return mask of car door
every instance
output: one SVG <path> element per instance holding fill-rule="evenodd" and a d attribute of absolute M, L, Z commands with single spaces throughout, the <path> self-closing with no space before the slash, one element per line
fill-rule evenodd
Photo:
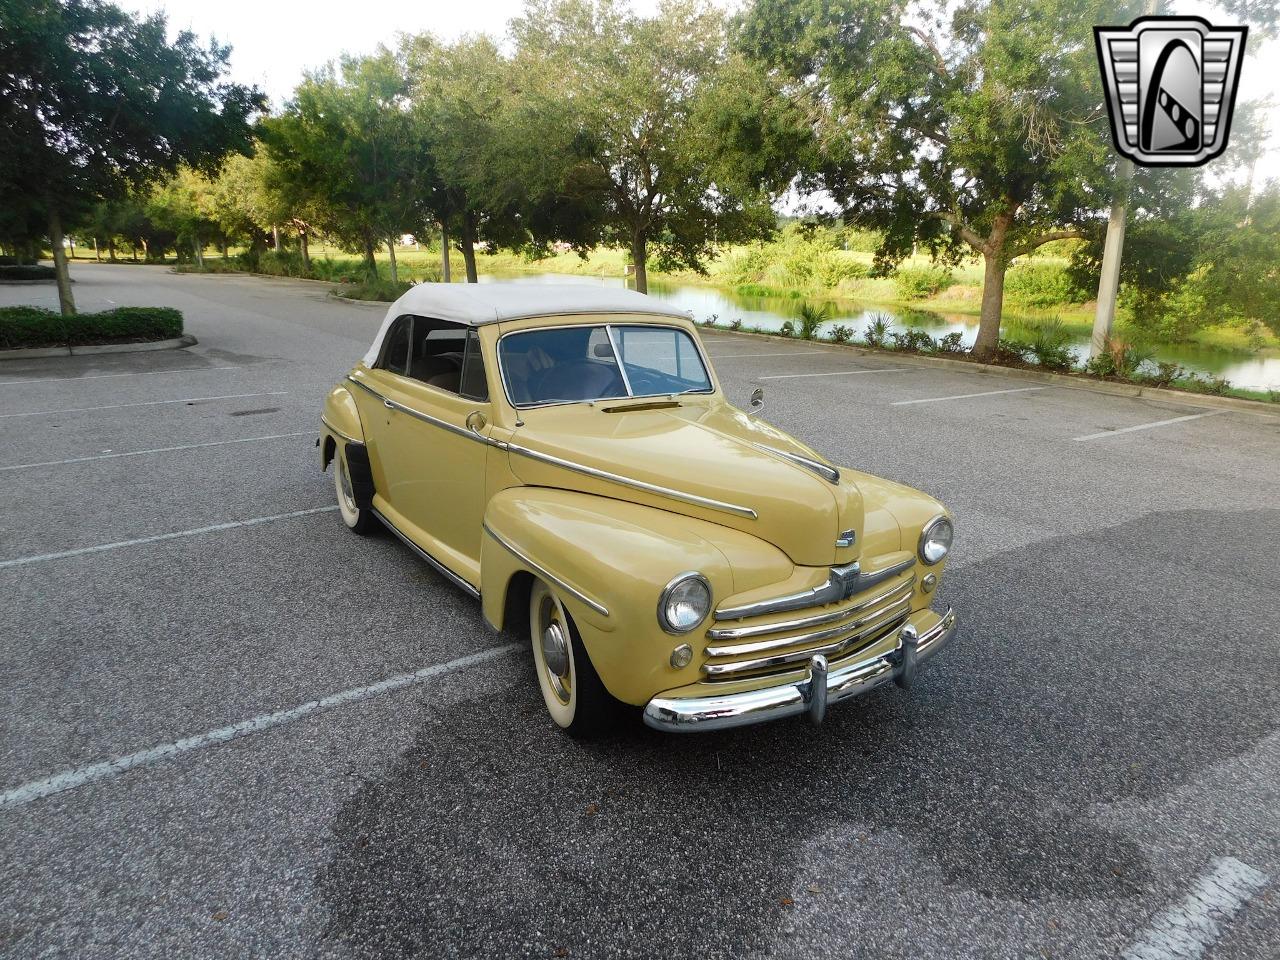
<path fill-rule="evenodd" d="M 486 462 L 491 446 L 467 423 L 477 413 L 487 423 L 491 418 L 483 356 L 476 331 L 465 325 L 421 317 L 408 317 L 408 349 L 401 365 L 398 344 L 389 364 L 377 366 L 369 378 L 383 399 L 372 454 L 378 461 L 383 485 L 379 492 L 384 516 L 405 536 L 443 565 L 475 586 L 479 581 L 479 560 L 486 492 Z M 389 329 L 387 341 L 400 331 Z"/>

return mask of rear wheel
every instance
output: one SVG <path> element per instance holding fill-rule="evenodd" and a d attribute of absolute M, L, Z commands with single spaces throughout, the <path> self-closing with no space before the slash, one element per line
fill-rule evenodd
<path fill-rule="evenodd" d="M 371 531 L 374 519 L 370 509 L 360 507 L 355 496 L 345 450 L 340 444 L 335 452 L 334 463 L 335 486 L 339 510 L 344 523 L 349 529 L 358 534 L 365 535 Z"/>
<path fill-rule="evenodd" d="M 590 660 L 576 628 L 560 601 L 543 581 L 536 579 L 530 591 L 530 631 L 533 656 L 544 701 L 552 719 L 572 736 L 587 738 L 603 733 L 614 724 L 617 703 L 604 687 Z"/>

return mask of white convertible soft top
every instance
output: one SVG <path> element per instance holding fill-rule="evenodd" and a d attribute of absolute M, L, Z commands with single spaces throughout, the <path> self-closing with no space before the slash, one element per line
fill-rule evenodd
<path fill-rule="evenodd" d="M 410 314 L 475 326 L 531 317 L 583 314 L 635 314 L 690 318 L 691 314 L 668 305 L 661 301 L 628 289 L 588 284 L 502 283 L 485 284 L 420 283 L 411 288 L 390 307 L 370 349 L 363 359 L 368 366 L 376 362 L 385 336 L 392 322 L 398 317 Z"/>

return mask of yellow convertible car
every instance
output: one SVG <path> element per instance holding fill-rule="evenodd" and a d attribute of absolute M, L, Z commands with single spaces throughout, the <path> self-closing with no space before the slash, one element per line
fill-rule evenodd
<path fill-rule="evenodd" d="M 712 730 L 803 714 L 820 723 L 828 705 L 893 681 L 908 687 L 917 668 L 944 647 L 956 630 L 956 615 L 930 607 L 952 543 L 952 520 L 938 501 L 907 487 L 828 462 L 811 448 L 757 418 L 759 390 L 747 413 L 727 403 L 689 316 L 637 292 L 586 285 L 421 284 L 392 304 L 369 352 L 326 398 L 319 441 L 323 468 L 333 462 L 338 505 L 345 526 L 360 534 L 383 524 L 444 577 L 481 601 L 484 619 L 494 630 L 528 630 L 541 694 L 553 721 L 577 736 L 605 727 L 623 703 L 641 707 L 646 724 L 670 732 Z"/>

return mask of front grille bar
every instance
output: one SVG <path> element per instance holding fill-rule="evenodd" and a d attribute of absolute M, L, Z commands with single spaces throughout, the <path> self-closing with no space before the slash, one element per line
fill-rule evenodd
<path fill-rule="evenodd" d="M 875 596 L 852 605 L 812 616 L 777 622 L 734 627 L 712 628 L 706 634 L 709 640 L 735 640 L 755 636 L 784 632 L 792 632 L 839 621 L 868 609 L 896 599 L 901 595 L 910 591 L 915 581 L 915 574 Z M 708 655 L 723 655 L 719 649 L 707 648 Z"/>

